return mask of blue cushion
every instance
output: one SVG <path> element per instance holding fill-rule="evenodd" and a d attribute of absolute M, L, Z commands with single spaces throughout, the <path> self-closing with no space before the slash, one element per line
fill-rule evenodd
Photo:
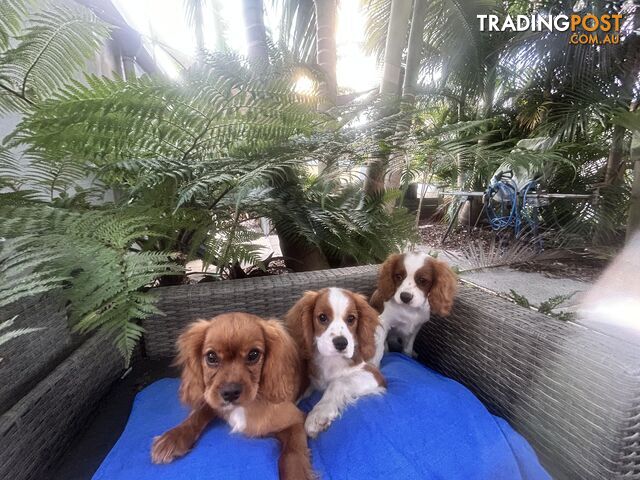
<path fill-rule="evenodd" d="M 346 410 L 343 415 L 315 440 L 310 441 L 314 467 L 322 479 L 345 480 L 401 478 L 407 480 L 447 479 L 526 480 L 549 479 L 528 443 L 503 420 L 490 414 L 478 399 L 462 385 L 438 374 L 403 355 L 389 354 L 382 361 L 382 371 L 388 382 L 388 391 L 384 396 L 365 397 Z M 137 395 L 128 423 L 122 435 L 93 477 L 98 480 L 230 479 L 257 478 L 261 480 L 277 480 L 278 443 L 273 439 L 248 439 L 238 434 L 230 434 L 228 426 L 219 420 L 208 428 L 190 453 L 168 465 L 153 465 L 150 461 L 150 446 L 153 437 L 180 423 L 188 413 L 178 402 L 178 379 L 163 379 L 152 384 Z M 302 408 L 307 411 L 319 400 L 319 393 L 302 402 Z"/>

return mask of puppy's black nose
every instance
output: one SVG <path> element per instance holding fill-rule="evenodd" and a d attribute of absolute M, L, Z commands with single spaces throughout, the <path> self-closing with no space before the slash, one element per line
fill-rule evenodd
<path fill-rule="evenodd" d="M 227 402 L 232 402 L 238 399 L 242 392 L 242 385 L 239 383 L 226 383 L 221 386 L 219 391 L 222 398 Z"/>
<path fill-rule="evenodd" d="M 412 300 L 413 296 L 411 293 L 407 292 L 401 292 L 400 297 L 400 298 L 403 303 L 408 303 Z"/>
<path fill-rule="evenodd" d="M 348 340 L 343 336 L 338 336 L 333 339 L 333 343 L 336 349 L 336 350 L 341 351 L 345 350 L 348 344 Z"/>

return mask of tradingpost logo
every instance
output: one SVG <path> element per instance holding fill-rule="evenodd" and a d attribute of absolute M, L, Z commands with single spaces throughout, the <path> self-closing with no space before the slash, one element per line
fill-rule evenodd
<path fill-rule="evenodd" d="M 477 14 L 480 24 L 480 31 L 499 32 L 511 31 L 516 32 L 530 31 L 535 32 L 541 31 L 558 32 L 570 32 L 568 44 L 576 44 L 604 45 L 620 43 L 620 30 L 623 14 L 611 14 L 595 15 L 590 13 L 585 15 L 577 14 L 566 15 L 562 14 L 555 15 L 551 14 L 545 15 L 534 14 L 530 15 L 518 15 L 514 16 L 508 15 L 502 18 L 494 14 Z"/>

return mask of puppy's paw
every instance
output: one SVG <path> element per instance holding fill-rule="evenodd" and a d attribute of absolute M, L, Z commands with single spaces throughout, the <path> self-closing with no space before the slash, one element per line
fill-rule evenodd
<path fill-rule="evenodd" d="M 312 468 L 308 452 L 304 453 L 296 452 L 282 454 L 279 461 L 279 471 L 281 480 L 319 480 Z"/>
<path fill-rule="evenodd" d="M 175 459 L 184 455 L 190 450 L 191 446 L 184 439 L 180 432 L 175 429 L 168 431 L 162 435 L 154 438 L 151 451 L 151 458 L 153 463 L 158 464 L 166 464 L 171 462 Z"/>
<path fill-rule="evenodd" d="M 317 404 L 308 415 L 305 421 L 305 429 L 309 437 L 316 438 L 319 433 L 327 429 L 332 422 L 336 419 L 339 413 L 337 409 L 333 406 L 328 404 Z"/>

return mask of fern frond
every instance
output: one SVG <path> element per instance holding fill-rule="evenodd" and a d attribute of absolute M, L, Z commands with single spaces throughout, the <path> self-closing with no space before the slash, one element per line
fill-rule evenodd
<path fill-rule="evenodd" d="M 143 241 L 150 237 L 161 238 L 165 231 L 157 226 L 158 218 L 153 214 L 145 216 L 111 208 L 78 211 L 52 207 L 37 201 L 21 205 L 13 205 L 0 193 L 0 238 L 5 237 L 0 243 L 0 307 L 28 296 L 57 289 L 70 303 L 70 319 L 74 329 L 85 332 L 101 328 L 116 332 L 118 344 L 128 357 L 142 330 L 131 326 L 133 321 L 157 312 L 153 305 L 154 296 L 144 291 L 158 277 L 178 273 L 180 269 L 166 252 L 136 252 L 131 249 L 139 239 Z"/>
<path fill-rule="evenodd" d="M 3 0 L 0 4 L 0 53 L 9 47 L 9 40 L 20 32 L 25 18 L 35 2 L 36 1 L 14 0 Z"/>
<path fill-rule="evenodd" d="M 15 39 L 16 46 L 3 52 L 3 61 L 0 67 L 0 78 L 5 88 L 0 100 L 0 113 L 18 107 L 24 111 L 28 105 L 34 105 L 39 101 L 50 96 L 62 86 L 71 80 L 73 74 L 82 68 L 86 61 L 94 56 L 107 37 L 108 31 L 107 25 L 98 20 L 91 11 L 74 3 L 58 2 L 29 16 L 26 27 Z M 10 1 L 6 10 L 20 11 L 15 8 L 18 2 Z M 9 20 L 10 25 L 18 26 L 16 20 Z"/>

